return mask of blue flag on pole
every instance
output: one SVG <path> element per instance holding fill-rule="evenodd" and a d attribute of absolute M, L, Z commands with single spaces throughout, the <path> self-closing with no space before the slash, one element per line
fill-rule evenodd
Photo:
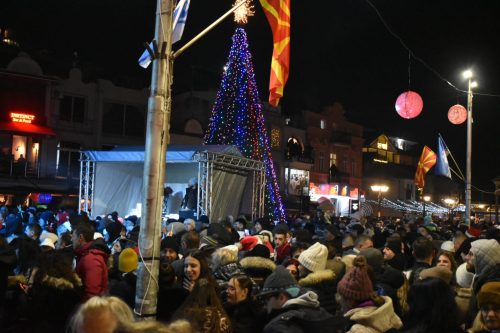
<path fill-rule="evenodd" d="M 172 37 L 172 44 L 180 40 L 182 36 L 186 21 L 189 7 L 190 3 L 190 0 L 179 0 L 175 8 L 173 15 L 173 26 Z M 139 65 L 144 68 L 148 67 L 152 60 L 148 51 L 146 49 L 139 59 Z M 149 45 L 151 49 L 153 49 L 153 45 L 151 42 Z"/>
<path fill-rule="evenodd" d="M 438 151 L 437 162 L 435 168 L 435 174 L 438 175 L 444 176 L 451 179 L 451 172 L 450 170 L 448 161 L 447 156 L 449 152 L 448 151 L 445 143 L 441 136 L 439 136 L 438 139 Z"/>

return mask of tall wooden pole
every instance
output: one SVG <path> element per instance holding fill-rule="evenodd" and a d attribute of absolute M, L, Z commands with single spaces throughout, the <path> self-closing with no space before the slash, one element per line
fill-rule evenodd
<path fill-rule="evenodd" d="M 158 46 L 155 50 L 155 58 L 152 62 L 152 75 L 150 93 L 148 105 L 144 168 L 143 177 L 142 200 L 142 207 L 139 240 L 140 257 L 137 278 L 137 285 L 135 311 L 139 317 L 155 319 L 156 313 L 157 301 L 161 232 L 161 216 L 166 160 L 166 149 L 168 141 L 171 80 L 172 82 L 171 49 L 172 45 L 171 41 L 174 0 L 157 0 L 157 6 L 155 30 L 155 40 Z"/>

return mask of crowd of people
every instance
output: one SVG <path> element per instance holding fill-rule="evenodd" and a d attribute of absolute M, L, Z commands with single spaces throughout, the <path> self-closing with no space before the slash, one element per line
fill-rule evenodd
<path fill-rule="evenodd" d="M 86 214 L 60 208 L 56 210 L 1 206 L 0 211 L 0 325 L 2 332 L 171 332 L 176 333 L 313 332 L 500 332 L 500 230 L 498 225 L 481 221 L 469 226 L 457 220 L 410 218 L 367 218 L 355 219 L 331 217 L 318 210 L 313 216 L 302 215 L 280 223 L 273 223 L 263 218 L 251 222 L 243 215 L 235 219 L 231 215 L 213 222 L 203 215 L 197 221 L 190 219 L 169 220 L 163 223 L 160 244 L 160 273 L 151 281 L 158 286 L 156 319 L 139 320 L 144 300 L 136 297 L 137 273 L 141 256 L 138 245 L 140 219 L 135 216 L 121 217 L 117 211 L 91 220 Z"/>

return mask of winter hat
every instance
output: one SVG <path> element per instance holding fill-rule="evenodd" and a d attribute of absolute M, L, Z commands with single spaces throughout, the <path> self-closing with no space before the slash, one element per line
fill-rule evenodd
<path fill-rule="evenodd" d="M 317 242 L 301 253 L 298 259 L 301 265 L 308 269 L 310 271 L 314 272 L 325 269 L 328 255 L 328 250 L 326 246 Z"/>
<path fill-rule="evenodd" d="M 49 238 L 52 242 L 54 244 L 56 243 L 59 237 L 55 234 L 47 231 L 45 230 L 43 230 L 40 236 L 40 241 L 42 241 L 42 242 L 47 238 Z"/>
<path fill-rule="evenodd" d="M 93 239 L 95 240 L 100 239 L 98 238 L 104 239 L 104 237 L 101 233 L 97 232 L 94 232 Z"/>
<path fill-rule="evenodd" d="M 268 276 L 265 281 L 261 293 L 257 296 L 262 296 L 284 292 L 288 293 L 291 297 L 297 297 L 300 292 L 300 288 L 297 282 L 285 267 L 280 265 L 276 267 L 275 271 Z"/>
<path fill-rule="evenodd" d="M 257 244 L 252 250 L 247 252 L 245 256 L 246 257 L 263 257 L 261 258 L 269 259 L 270 257 L 270 252 L 268 247 L 262 244 Z"/>
<path fill-rule="evenodd" d="M 173 237 L 167 236 L 169 237 L 165 237 L 161 242 L 161 248 L 162 250 L 170 248 L 171 249 L 178 253 L 180 247 L 178 241 Z"/>
<path fill-rule="evenodd" d="M 470 226 L 465 233 L 465 235 L 469 238 L 476 238 L 480 237 L 481 233 L 481 229 Z"/>
<path fill-rule="evenodd" d="M 429 278 L 438 278 L 449 284 L 451 280 L 453 275 L 452 271 L 445 267 L 440 266 L 436 266 L 431 268 L 425 269 L 420 272 L 420 279 L 423 280 Z"/>
<path fill-rule="evenodd" d="M 358 254 L 366 258 L 367 264 L 371 266 L 374 272 L 380 272 L 384 261 L 384 259 L 383 255 L 381 251 L 375 248 L 366 248 L 368 249 L 364 249 Z"/>
<path fill-rule="evenodd" d="M 136 252 L 132 249 L 131 248 L 127 248 L 123 250 L 122 250 L 119 256 L 118 269 L 122 272 L 128 273 L 137 270 L 138 266 L 138 256 Z"/>
<path fill-rule="evenodd" d="M 221 223 L 213 223 L 211 224 L 210 224 L 207 230 L 207 235 L 211 237 L 216 240 L 219 244 L 224 245 L 230 245 L 233 243 L 231 234 L 228 231 Z"/>
<path fill-rule="evenodd" d="M 260 239 L 258 237 L 254 236 L 245 236 L 240 242 L 244 251 L 249 251 L 253 250 L 253 248 L 260 243 Z"/>
<path fill-rule="evenodd" d="M 338 293 L 344 298 L 357 301 L 362 301 L 370 299 L 374 294 L 373 285 L 367 271 L 367 263 L 365 257 L 361 256 L 357 256 L 353 261 L 353 267 L 344 276 L 339 283 L 337 289 Z"/>
<path fill-rule="evenodd" d="M 50 238 L 46 238 L 41 242 L 40 247 L 46 246 L 51 248 L 54 249 L 55 249 L 55 246 L 53 240 Z"/>
<path fill-rule="evenodd" d="M 108 224 L 105 229 L 107 232 L 109 236 L 108 241 L 108 243 L 110 243 L 117 239 L 119 236 L 120 238 L 120 233 L 123 227 L 123 225 L 119 222 L 112 222 Z"/>
<path fill-rule="evenodd" d="M 480 290 L 477 296 L 477 301 L 479 309 L 480 308 L 485 305 L 500 305 L 500 284 L 499 280 L 494 282 L 488 282 L 483 285 Z"/>
<path fill-rule="evenodd" d="M 401 246 L 402 244 L 401 239 L 393 237 L 392 236 L 389 240 L 388 238 L 384 246 L 384 247 L 389 249 L 396 254 L 401 254 Z"/>
<path fill-rule="evenodd" d="M 454 243 L 451 241 L 444 241 L 441 245 L 441 250 L 454 253 L 455 252 Z"/>
<path fill-rule="evenodd" d="M 482 274 L 484 270 L 490 267 L 494 267 L 495 265 L 500 263 L 500 244 L 496 240 L 492 239 L 487 240 L 485 239 L 481 239 L 472 242 L 470 251 L 474 254 L 475 262 L 474 264 L 476 273 L 477 275 Z"/>
<path fill-rule="evenodd" d="M 467 271 L 466 267 L 467 263 L 462 263 L 457 269 L 455 274 L 456 276 L 456 280 L 458 285 L 463 288 L 470 288 L 472 284 L 472 282 L 474 275 L 473 273 Z"/>
<path fill-rule="evenodd" d="M 203 236 L 200 241 L 200 250 L 202 247 L 209 246 L 210 246 L 214 248 L 219 247 L 219 244 L 217 240 L 210 236 Z"/>
<path fill-rule="evenodd" d="M 239 250 L 237 246 L 235 245 L 229 245 L 222 248 L 225 249 L 231 252 L 231 253 L 236 259 L 238 256 L 238 252 Z"/>
<path fill-rule="evenodd" d="M 196 225 L 194 220 L 190 218 L 189 218 L 185 220 L 184 219 L 183 224 L 186 226 L 190 225 L 194 228 L 192 229 L 195 229 Z"/>
<path fill-rule="evenodd" d="M 169 236 L 173 236 L 185 231 L 186 230 L 183 223 L 179 222 L 173 222 L 168 224 L 167 225 L 167 233 Z"/>
<path fill-rule="evenodd" d="M 259 234 L 259 235 L 263 235 L 268 237 L 269 238 L 269 242 L 272 243 L 273 243 L 273 233 L 271 231 L 267 230 L 262 230 Z"/>

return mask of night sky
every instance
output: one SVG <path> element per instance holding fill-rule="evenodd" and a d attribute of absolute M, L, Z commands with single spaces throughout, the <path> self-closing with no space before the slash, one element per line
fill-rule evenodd
<path fill-rule="evenodd" d="M 318 1 L 292 0 L 291 64 L 290 75 L 282 102 L 282 113 L 292 116 L 302 109 L 317 111 L 323 106 L 336 101 L 344 105 L 348 119 L 364 125 L 367 138 L 383 132 L 417 141 L 436 150 L 437 134 L 441 133 L 465 174 L 466 125 L 452 125 L 447 118 L 448 108 L 458 102 L 466 106 L 466 96 L 451 87 L 438 76 L 444 77 L 460 89 L 466 89 L 466 82 L 461 76 L 463 69 L 472 68 L 479 85 L 477 92 L 500 95 L 500 19 L 500 1 L 461 1 L 371 0 L 390 27 L 416 55 L 425 61 L 437 74 L 415 59 L 411 59 L 411 90 L 417 91 L 424 99 L 424 110 L 418 118 L 411 120 L 401 119 L 394 109 L 396 97 L 409 88 L 408 65 L 408 51 L 389 32 L 366 0 L 324 0 Z M 1 0 L 0 5 L 0 27 L 15 29 L 16 38 L 46 71 L 63 76 L 74 61 L 74 51 L 78 54 L 77 62 L 88 78 L 99 77 L 114 79 L 115 83 L 138 87 L 147 86 L 151 72 L 138 67 L 137 60 L 143 50 L 142 44 L 153 37 L 155 0 Z M 180 57 L 175 64 L 174 93 L 195 89 L 218 88 L 223 66 L 226 60 L 235 26 L 231 20 L 227 20 Z M 500 97 L 478 96 L 474 100 L 473 153 L 473 184 L 489 191 L 493 189 L 491 179 L 500 174 L 500 142 L 498 130 L 500 123 Z M 259 3 L 255 1 L 256 14 L 246 27 L 262 100 L 266 100 L 272 44 L 272 35 Z M 173 47 L 178 48 L 231 7 L 232 0 L 192 0 L 183 39 Z M 474 199 L 482 198 L 474 193 Z"/>

